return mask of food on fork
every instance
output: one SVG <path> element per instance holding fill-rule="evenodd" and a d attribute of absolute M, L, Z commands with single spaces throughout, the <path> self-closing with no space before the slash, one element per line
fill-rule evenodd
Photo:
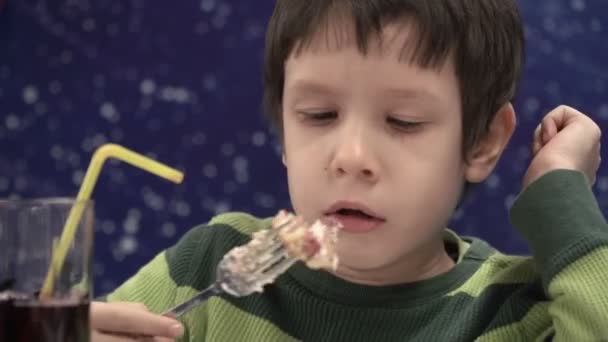
<path fill-rule="evenodd" d="M 309 268 L 316 269 L 321 268 L 331 270 L 336 270 L 338 266 L 337 244 L 338 240 L 338 232 L 341 226 L 338 222 L 330 220 L 317 220 L 311 224 L 304 221 L 303 218 L 282 210 L 272 219 L 272 227 L 277 230 L 279 237 L 290 255 L 304 262 Z"/>
<path fill-rule="evenodd" d="M 256 292 L 262 292 L 265 285 L 271 283 L 297 261 L 301 260 L 309 267 L 315 269 L 323 268 L 330 270 L 337 270 L 338 262 L 337 249 L 338 231 L 341 227 L 339 222 L 332 220 L 318 220 L 310 224 L 300 217 L 281 210 L 273 219 L 271 227 L 257 231 L 252 234 L 252 239 L 248 243 L 231 249 L 222 259 L 218 267 L 218 283 L 221 289 L 236 296 L 241 296 Z"/>
<path fill-rule="evenodd" d="M 271 283 L 297 261 L 301 259 L 310 268 L 336 269 L 338 265 L 337 247 L 338 231 L 342 226 L 339 222 L 332 220 L 317 220 L 311 225 L 300 217 L 281 210 L 273 219 L 271 227 L 254 232 L 251 240 L 246 244 L 235 247 L 225 254 L 217 267 L 217 274 L 215 282 L 189 299 L 168 310 L 163 314 L 178 317 L 213 296 L 221 293 L 225 293 L 238 297 L 246 296 L 256 292 L 262 292 L 264 286 Z"/>

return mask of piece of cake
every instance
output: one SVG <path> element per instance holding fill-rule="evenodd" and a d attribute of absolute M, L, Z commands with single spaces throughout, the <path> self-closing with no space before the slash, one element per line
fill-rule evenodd
<path fill-rule="evenodd" d="M 311 224 L 307 223 L 302 218 L 282 210 L 273 218 L 271 227 L 257 231 L 252 234 L 252 238 L 247 244 L 235 247 L 224 256 L 218 267 L 218 276 L 221 280 L 221 288 L 226 292 L 236 296 L 244 296 L 256 292 L 262 292 L 264 286 L 271 283 L 297 261 L 301 260 L 309 267 L 315 269 L 322 268 L 332 270 L 336 270 L 338 266 L 337 246 L 338 230 L 342 227 L 339 223 L 329 220 L 318 220 Z"/>
<path fill-rule="evenodd" d="M 290 255 L 304 262 L 309 267 L 315 269 L 324 268 L 322 269 L 336 270 L 338 266 L 337 244 L 338 238 L 338 232 L 341 227 L 339 223 L 331 220 L 317 220 L 310 225 L 300 217 L 286 211 L 281 211 L 272 219 L 272 226 L 277 232 Z"/>

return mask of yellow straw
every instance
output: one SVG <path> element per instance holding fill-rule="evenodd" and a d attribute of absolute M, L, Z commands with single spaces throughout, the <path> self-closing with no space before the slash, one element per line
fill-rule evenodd
<path fill-rule="evenodd" d="M 98 148 L 95 152 L 90 163 L 80 188 L 76 199 L 76 203 L 72 206 L 67 220 L 64 226 L 61 237 L 58 244 L 52 254 L 52 260 L 43 286 L 40 293 L 40 298 L 50 297 L 53 291 L 53 285 L 56 277 L 61 271 L 69 248 L 73 240 L 84 209 L 84 205 L 76 205 L 81 202 L 89 199 L 96 183 L 100 172 L 105 161 L 109 158 L 113 158 L 118 159 L 139 168 L 176 183 L 181 183 L 183 179 L 183 173 L 135 152 L 129 150 L 119 145 L 113 144 L 107 144 Z"/>

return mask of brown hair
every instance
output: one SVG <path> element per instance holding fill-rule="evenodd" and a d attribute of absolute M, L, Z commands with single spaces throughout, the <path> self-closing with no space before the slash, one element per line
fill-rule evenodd
<path fill-rule="evenodd" d="M 284 82 L 285 62 L 291 53 L 311 39 L 314 34 L 340 16 L 352 20 L 359 50 L 365 55 L 371 34 L 380 34 L 385 24 L 410 19 L 417 34 L 414 51 L 409 60 L 423 67 L 439 68 L 448 58 L 454 58 L 455 71 L 458 78 L 462 101 L 463 125 L 463 150 L 464 154 L 486 133 L 495 113 L 505 104 L 513 99 L 524 62 L 524 34 L 520 15 L 514 0 L 291 0 L 277 0 L 267 28 L 264 69 L 264 112 L 282 135 L 282 102 Z"/>

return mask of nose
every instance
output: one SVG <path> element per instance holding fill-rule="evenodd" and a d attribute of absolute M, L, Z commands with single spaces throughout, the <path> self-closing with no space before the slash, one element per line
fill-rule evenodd
<path fill-rule="evenodd" d="M 334 152 L 330 163 L 329 170 L 332 175 L 338 177 L 351 177 L 371 183 L 375 183 L 378 179 L 379 173 L 379 163 L 371 145 L 372 140 L 366 137 L 365 130 L 362 126 L 357 127 L 346 127 L 338 132 Z"/>

